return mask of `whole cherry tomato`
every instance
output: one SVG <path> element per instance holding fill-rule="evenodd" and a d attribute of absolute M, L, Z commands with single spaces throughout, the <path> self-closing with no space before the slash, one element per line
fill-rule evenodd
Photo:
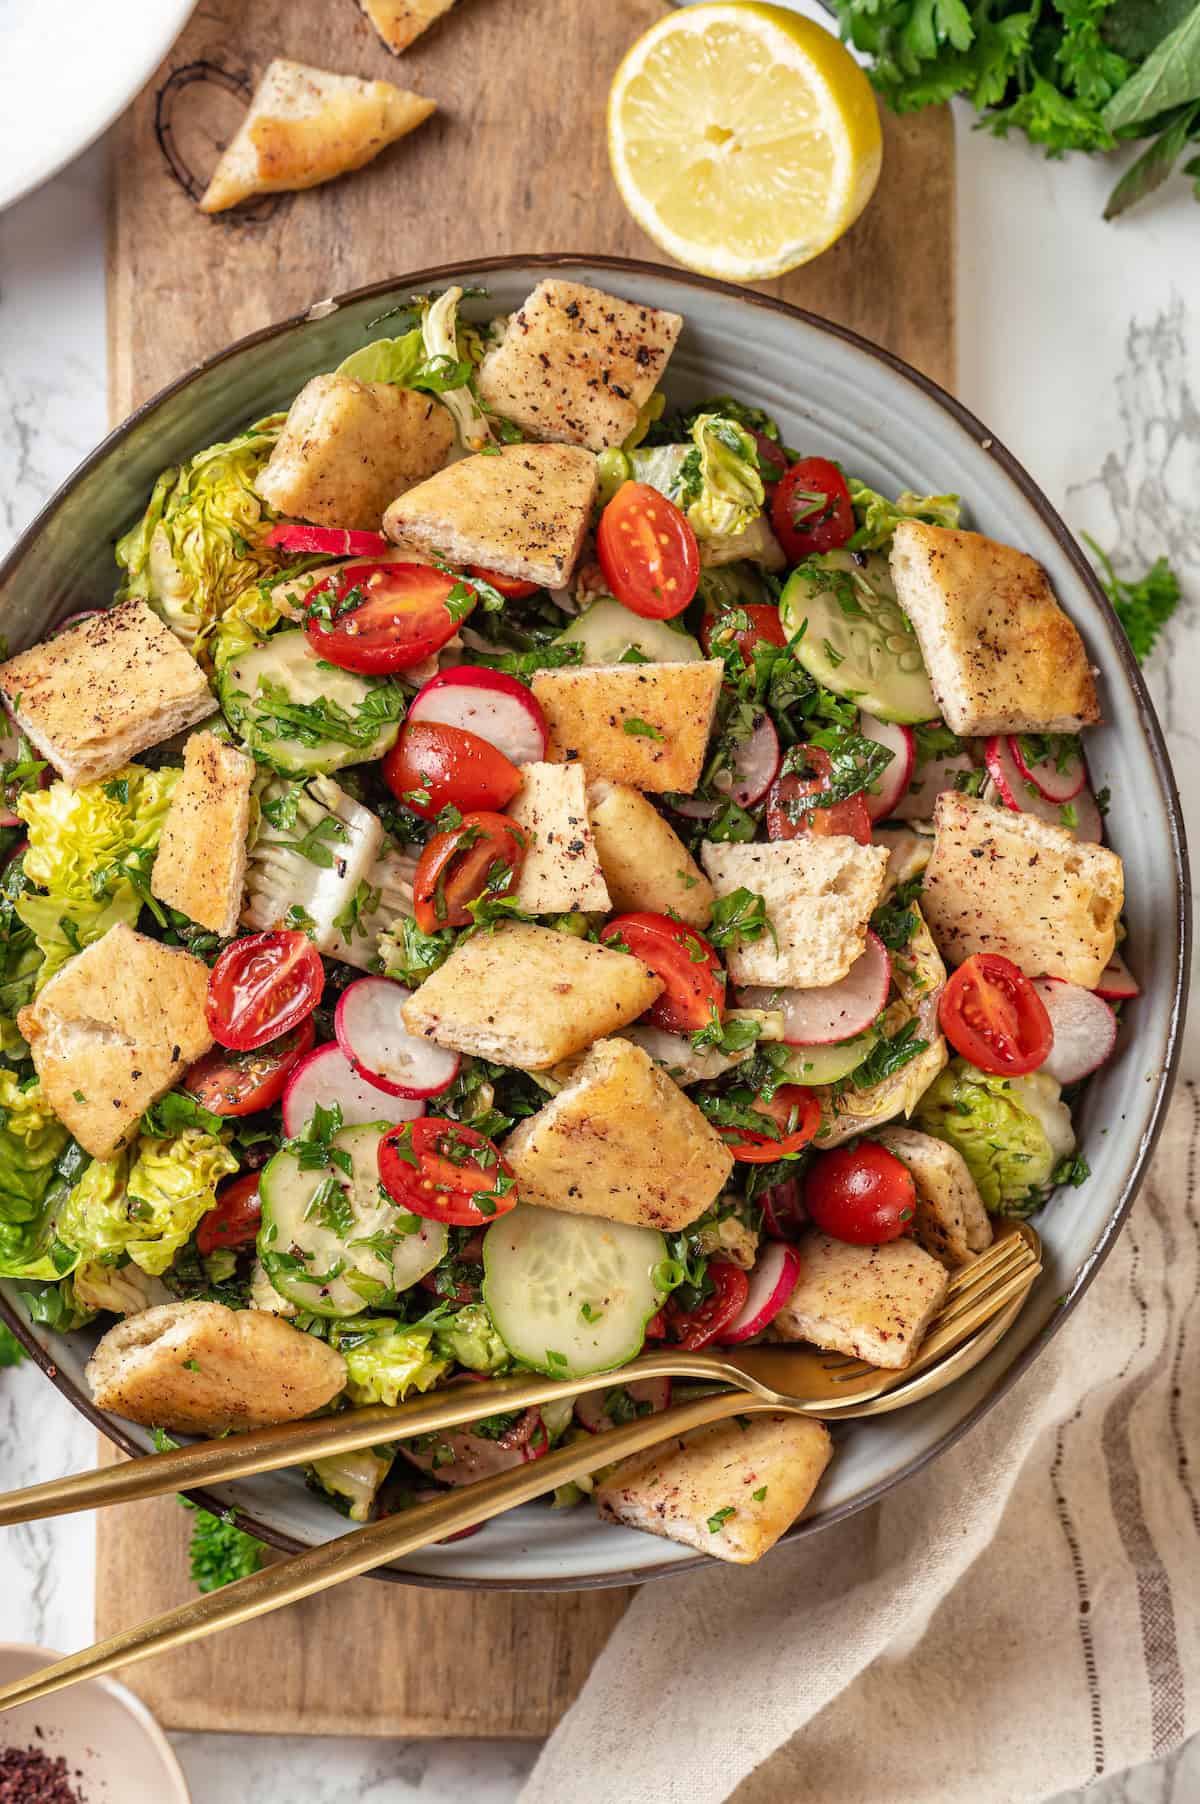
<path fill-rule="evenodd" d="M 879 1245 L 911 1231 L 916 1209 L 916 1191 L 911 1173 L 898 1158 L 878 1143 L 864 1140 L 816 1155 L 806 1174 L 804 1200 L 811 1220 L 818 1229 L 836 1239 L 858 1245 Z"/>

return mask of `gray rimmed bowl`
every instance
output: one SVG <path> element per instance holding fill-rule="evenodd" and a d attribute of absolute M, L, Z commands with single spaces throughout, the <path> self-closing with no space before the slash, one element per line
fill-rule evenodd
<path fill-rule="evenodd" d="M 1081 1147 L 1094 1173 L 1084 1186 L 1058 1194 L 1039 1220 L 1047 1266 L 1018 1322 L 986 1361 L 950 1389 L 911 1409 L 838 1430 L 838 1452 L 807 1516 L 788 1538 L 809 1535 L 867 1505 L 932 1459 L 989 1409 L 1044 1348 L 1107 1254 L 1135 1197 L 1168 1102 L 1183 1022 L 1190 930 L 1186 853 L 1180 806 L 1157 718 L 1118 621 L 1066 526 L 1025 471 L 974 417 L 937 386 L 888 353 L 836 325 L 760 295 L 650 265 L 604 258 L 527 256 L 436 269 L 364 288 L 241 341 L 162 392 L 108 437 L 43 510 L 0 570 L 0 627 L 13 650 L 31 643 L 67 613 L 108 600 L 116 582 L 111 543 L 140 513 L 161 469 L 290 401 L 302 384 L 373 337 L 371 321 L 412 294 L 455 281 L 489 291 L 464 309 L 477 320 L 514 309 L 537 280 L 552 272 L 683 314 L 686 324 L 665 383 L 672 404 L 732 392 L 776 416 L 787 441 L 834 457 L 882 491 L 960 492 L 971 525 L 1040 559 L 1098 666 L 1105 724 L 1087 737 L 1093 783 L 1110 788 L 1109 837 L 1126 861 L 1129 961 L 1144 989 L 1129 1011 L 1116 1057 L 1090 1080 L 1077 1116 Z M 669 1542 L 600 1524 L 588 1509 L 554 1512 L 528 1505 L 462 1543 L 430 1549 L 379 1575 L 399 1582 L 489 1588 L 573 1588 L 634 1582 L 695 1566 L 704 1558 Z M 219 1489 L 214 1507 L 234 1507 L 248 1530 L 291 1550 L 345 1532 L 345 1522 L 306 1490 L 299 1474 L 278 1473 Z M 146 1451 L 148 1433 L 94 1408 L 82 1374 L 96 1334 L 60 1336 L 31 1331 L 12 1286 L 0 1285 L 0 1309 L 60 1391 L 127 1453 Z"/>

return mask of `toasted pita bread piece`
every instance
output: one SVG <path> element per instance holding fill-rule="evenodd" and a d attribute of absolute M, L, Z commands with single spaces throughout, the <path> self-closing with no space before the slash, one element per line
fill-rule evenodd
<path fill-rule="evenodd" d="M 621 913 L 644 910 L 656 913 L 672 913 L 691 926 L 706 927 L 712 916 L 713 888 L 669 823 L 636 788 L 601 777 L 587 787 L 592 831 L 613 910 Z"/>
<path fill-rule="evenodd" d="M 594 1488 L 600 1518 L 678 1541 L 730 1563 L 749 1564 L 763 1556 L 804 1511 L 832 1455 L 829 1431 L 822 1422 L 778 1414 L 712 1424 L 619 1463 Z"/>
<path fill-rule="evenodd" d="M 699 783 L 725 666 L 720 660 L 639 664 L 551 669 L 535 672 L 531 687 L 551 729 L 548 756 L 554 762 L 582 761 L 590 774 L 644 791 L 691 793 Z"/>
<path fill-rule="evenodd" d="M 516 1177 L 523 1203 L 676 1233 L 703 1214 L 720 1193 L 733 1169 L 733 1157 L 705 1116 L 641 1048 L 622 1038 L 597 1040 L 559 1094 L 514 1129 L 501 1148 Z"/>
<path fill-rule="evenodd" d="M 950 1277 L 945 1267 L 906 1236 L 878 1246 L 852 1245 L 811 1230 L 800 1239 L 801 1275 L 789 1299 L 771 1324 L 771 1339 L 805 1342 L 860 1358 L 883 1369 L 901 1369 L 910 1364 L 945 1297 Z"/>
<path fill-rule="evenodd" d="M 389 502 L 443 466 L 455 438 L 451 414 L 435 397 L 388 382 L 364 382 L 336 373 L 313 377 L 298 393 L 268 462 L 254 483 L 258 493 L 279 513 L 320 525 L 378 532 Z"/>
<path fill-rule="evenodd" d="M 199 204 L 202 211 L 215 214 L 259 194 L 306 189 L 362 167 L 388 145 L 414 129 L 435 111 L 436 102 L 381 81 L 370 82 L 277 58 L 268 65 L 253 96 L 249 112 L 222 157 Z"/>
<path fill-rule="evenodd" d="M 579 283 L 548 278 L 538 284 L 510 320 L 501 343 L 482 360 L 477 381 L 485 404 L 535 438 L 579 444 L 597 452 L 620 444 L 635 430 L 640 409 L 660 380 L 684 322 L 679 315 L 624 300 Z"/>
<path fill-rule="evenodd" d="M 764 899 L 771 931 L 754 940 L 737 940 L 727 951 L 727 970 L 737 984 L 816 988 L 840 982 L 864 950 L 870 915 L 879 900 L 889 854 L 880 846 L 862 846 L 846 834 L 759 843 L 703 842 L 700 855 L 717 897 L 727 897 L 743 887 Z M 752 1006 L 771 1007 L 770 1000 L 757 1000 Z"/>
<path fill-rule="evenodd" d="M 182 949 L 168 947 L 121 922 L 70 960 L 48 982 L 33 1003 L 19 1010 L 18 1027 L 28 1042 L 43 1091 L 52 1108 L 87 1153 L 105 1160 L 135 1133 L 141 1116 L 213 1042 L 205 1014 L 209 970 L 202 960 Z"/>
<path fill-rule="evenodd" d="M 912 621 L 942 714 L 955 733 L 966 736 L 1033 731 L 1073 732 L 1101 719 L 1090 662 L 1077 629 L 1058 604 L 1044 568 L 1027 554 L 979 534 L 905 520 L 897 526 L 890 561 L 898 602 Z"/>
<path fill-rule="evenodd" d="M 1029 977 L 1048 975 L 1094 989 L 1114 950 L 1116 929 L 1124 898 L 1123 863 L 1109 848 L 1078 840 L 1069 829 L 953 791 L 938 796 L 934 811 L 936 834 L 921 893 L 921 906 L 942 955 L 953 966 L 976 952 L 995 952 L 1014 960 Z"/>
<path fill-rule="evenodd" d="M 96 1405 L 144 1425 L 209 1436 L 307 1417 L 333 1399 L 346 1385 L 346 1366 L 342 1355 L 325 1343 L 292 1327 L 279 1316 L 255 1309 L 233 1310 L 212 1301 L 177 1301 L 143 1310 L 114 1326 L 100 1340 L 85 1370 Z"/>
<path fill-rule="evenodd" d="M 948 1143 L 909 1127 L 894 1124 L 878 1130 L 873 1136 L 909 1169 L 916 1192 L 916 1209 L 912 1232 L 915 1242 L 949 1269 L 960 1267 L 993 1242 L 993 1230 L 982 1196 L 961 1154 Z"/>
<path fill-rule="evenodd" d="M 442 556 L 456 567 L 475 563 L 507 577 L 554 588 L 562 586 L 574 568 L 587 530 L 598 482 L 595 459 L 579 447 L 555 445 L 512 445 L 459 460 L 398 497 L 386 511 L 382 528 L 400 547 Z"/>
<path fill-rule="evenodd" d="M 662 982 L 634 957 L 542 926 L 514 922 L 460 942 L 447 961 L 422 984 L 403 1006 L 403 1018 L 409 1032 L 471 1055 L 530 1070 L 547 1070 L 640 1016 L 662 992 Z"/>
<path fill-rule="evenodd" d="M 514 894 L 518 906 L 529 914 L 555 914 L 576 911 L 609 911 L 612 905 L 601 869 L 589 819 L 585 774 L 582 766 L 532 762 L 521 767 L 522 787 L 508 806 L 507 813 L 526 834 L 526 854 Z"/>
<path fill-rule="evenodd" d="M 236 932 L 246 868 L 251 789 L 256 769 L 252 758 L 208 732 L 193 733 L 185 745 L 183 774 L 177 782 L 163 825 L 151 878 L 151 891 L 158 899 L 224 939 Z"/>
<path fill-rule="evenodd" d="M 403 52 L 438 19 L 451 9 L 456 0 L 359 0 L 362 10 L 387 48 L 397 54 Z"/>
<path fill-rule="evenodd" d="M 72 788 L 114 776 L 140 752 L 164 741 L 213 712 L 215 702 L 202 670 L 163 621 L 142 600 L 130 600 L 83 619 L 50 640 L 34 646 L 0 665 L 0 691 L 15 721 L 40 755 L 48 760 Z"/>

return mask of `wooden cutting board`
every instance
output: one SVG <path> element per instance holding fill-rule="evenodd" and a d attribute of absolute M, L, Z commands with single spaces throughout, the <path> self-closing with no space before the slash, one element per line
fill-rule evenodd
<path fill-rule="evenodd" d="M 660 258 L 624 210 L 607 170 L 603 113 L 609 78 L 629 43 L 662 12 L 656 0 L 464 0 L 400 60 L 388 55 L 352 0 L 202 0 L 185 34 L 116 130 L 109 264 L 110 401 L 113 421 L 227 342 L 348 288 L 460 259 L 540 250 Z M 622 1590 L 556 1595 L 430 1591 L 363 1580 L 125 1675 L 164 1723 L 175 1728 L 389 1735 L 543 1736 L 572 1700 L 631 1594 Z M 945 112 L 885 120 L 885 168 L 877 195 L 856 228 L 827 256 L 766 290 L 853 327 L 952 387 L 954 332 L 952 131 Z M 437 98 L 438 114 L 362 172 L 306 194 L 275 197 L 211 221 L 194 204 L 262 69 L 275 54 L 412 88 Z M 190 1595 L 186 1550 L 191 1520 L 171 1499 L 102 1513 L 98 1525 L 97 1633 L 102 1636 L 162 1611 Z"/>

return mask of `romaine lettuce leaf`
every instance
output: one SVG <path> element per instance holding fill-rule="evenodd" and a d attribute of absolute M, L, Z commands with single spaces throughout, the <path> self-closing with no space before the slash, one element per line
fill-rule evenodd
<path fill-rule="evenodd" d="M 359 1317 L 330 1324 L 329 1342 L 345 1356 L 348 1371 L 347 1396 L 356 1406 L 375 1403 L 396 1404 L 412 1390 L 426 1391 L 447 1369 L 447 1362 L 431 1350 L 432 1330 L 429 1326 L 406 1326 L 388 1317 Z"/>
<path fill-rule="evenodd" d="M 148 868 L 180 770 L 170 767 L 154 770 L 132 763 L 108 781 L 72 788 L 60 780 L 44 790 L 25 792 L 16 806 L 28 828 L 28 847 L 23 860 L 23 880 L 49 893 L 40 896 L 27 890 L 14 901 L 15 914 L 35 937 L 44 961 L 36 972 L 36 985 L 40 989 L 71 955 L 99 938 L 118 922 L 135 925 L 148 884 Z"/>
<path fill-rule="evenodd" d="M 72 1191 L 57 1222 L 59 1237 L 87 1259 L 108 1259 L 124 1253 L 147 1274 L 160 1277 L 215 1201 L 218 1180 L 238 1169 L 238 1160 L 221 1138 L 195 1127 L 163 1140 L 143 1135 L 132 1155 L 126 1151 L 107 1161 L 93 1161 Z"/>
<path fill-rule="evenodd" d="M 1061 1102 L 1060 1086 L 1043 1071 L 1015 1078 L 988 1075 L 957 1057 L 929 1088 L 916 1111 L 916 1124 L 926 1132 L 956 1147 L 969 1167 L 989 1212 L 1025 1216 L 1041 1205 L 1058 1162 L 1074 1150 L 1075 1139 L 1069 1108 Z"/>
<path fill-rule="evenodd" d="M 953 494 L 921 496 L 908 490 L 892 501 L 852 476 L 847 483 L 858 529 L 848 542 L 852 550 L 881 550 L 890 546 L 896 525 L 903 519 L 913 519 L 937 526 L 956 528 L 960 525 L 962 511 L 960 498 Z"/>
<path fill-rule="evenodd" d="M 51 1110 L 37 1082 L 22 1085 L 11 1070 L 0 1070 L 0 1275 L 42 1280 L 59 1278 L 71 1269 L 74 1259 L 57 1243 L 55 1215 L 66 1185 L 61 1181 L 61 1162 L 72 1144 L 68 1133 Z"/>
<path fill-rule="evenodd" d="M 252 486 L 271 454 L 285 416 L 279 413 L 259 422 L 233 440 L 211 446 L 183 465 L 169 468 L 160 475 L 143 518 L 116 543 L 115 557 L 125 573 L 116 599 L 139 597 L 153 607 L 191 649 L 243 590 L 278 567 L 278 553 L 261 545 L 264 528 L 276 517 Z"/>

